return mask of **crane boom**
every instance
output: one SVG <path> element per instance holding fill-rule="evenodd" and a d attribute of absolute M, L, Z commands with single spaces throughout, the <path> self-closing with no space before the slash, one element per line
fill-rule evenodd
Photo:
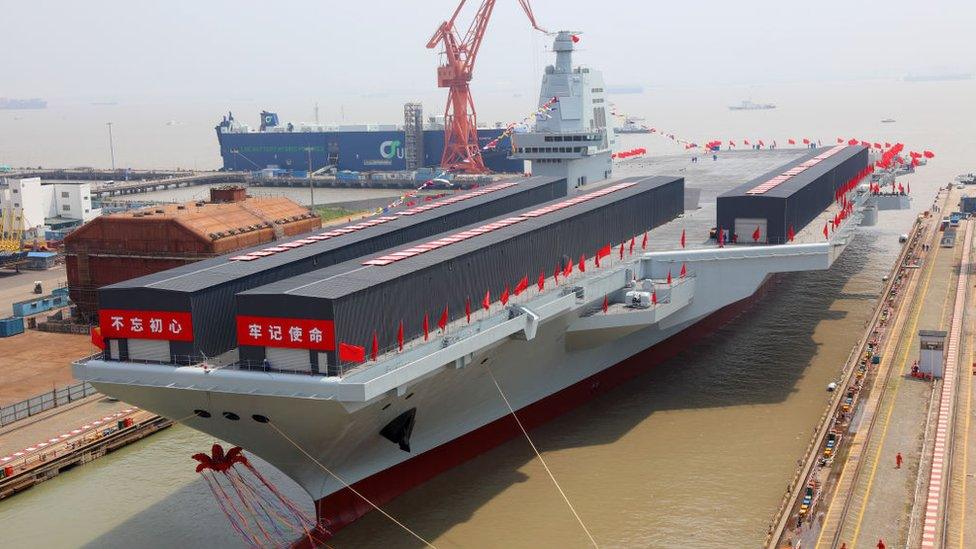
<path fill-rule="evenodd" d="M 456 22 L 467 0 L 461 0 L 450 18 L 440 24 L 426 45 L 428 49 L 443 47 L 444 59 L 438 70 L 438 87 L 450 88 L 445 109 L 445 147 L 440 166 L 450 170 L 471 173 L 487 173 L 481 154 L 478 142 L 476 113 L 469 86 L 477 58 L 496 0 L 483 0 L 463 37 L 457 31 Z M 518 0 L 533 27 L 542 32 L 547 32 L 537 24 L 529 0 Z"/>

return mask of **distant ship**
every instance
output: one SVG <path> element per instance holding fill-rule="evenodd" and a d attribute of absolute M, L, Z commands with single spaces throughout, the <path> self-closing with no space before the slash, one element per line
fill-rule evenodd
<path fill-rule="evenodd" d="M 767 103 L 755 103 L 749 100 L 745 100 L 737 105 L 733 105 L 729 106 L 729 110 L 768 110 L 777 108 L 775 104 Z"/>
<path fill-rule="evenodd" d="M 973 79 L 973 73 L 930 73 L 928 74 L 909 74 L 904 77 L 904 81 L 909 82 L 920 82 L 943 81 L 954 81 L 969 80 Z"/>
<path fill-rule="evenodd" d="M 654 130 L 639 122 L 643 122 L 644 118 L 627 117 L 621 127 L 614 128 L 614 131 L 619 134 L 644 134 L 653 133 Z"/>
<path fill-rule="evenodd" d="M 0 110 L 27 110 L 44 109 L 48 106 L 46 101 L 38 98 L 22 99 L 4 98 L 0 98 Z"/>

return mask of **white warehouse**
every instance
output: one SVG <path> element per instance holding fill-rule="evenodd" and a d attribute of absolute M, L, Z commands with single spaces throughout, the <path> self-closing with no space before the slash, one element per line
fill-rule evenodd
<path fill-rule="evenodd" d="M 42 184 L 41 178 L 35 177 L 20 179 L 5 179 L 0 182 L 0 229 L 5 237 L 21 234 L 28 236 L 43 236 L 45 227 L 62 227 L 82 224 L 100 215 L 101 210 L 92 207 L 91 184 L 87 182 L 58 183 Z"/>

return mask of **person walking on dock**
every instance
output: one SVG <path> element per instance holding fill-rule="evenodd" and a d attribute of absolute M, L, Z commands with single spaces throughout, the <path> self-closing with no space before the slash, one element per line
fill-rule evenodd
<path fill-rule="evenodd" d="M 900 452 L 898 452 L 895 457 L 896 465 L 896 469 L 900 469 L 903 461 L 903 458 Z"/>
<path fill-rule="evenodd" d="M 878 549 L 886 549 L 886 546 L 882 539 L 879 538 L 879 540 L 877 546 Z"/>

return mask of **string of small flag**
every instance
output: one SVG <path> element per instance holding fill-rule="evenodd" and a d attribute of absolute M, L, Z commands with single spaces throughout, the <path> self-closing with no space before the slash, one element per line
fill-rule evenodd
<path fill-rule="evenodd" d="M 542 119 L 548 119 L 552 117 L 551 112 L 555 107 L 558 102 L 558 97 L 552 97 L 544 103 L 532 113 L 524 117 L 521 121 L 509 123 L 501 134 L 487 143 L 486 145 L 482 147 L 482 151 L 486 151 L 495 149 L 501 141 L 511 136 L 520 127 L 525 127 L 533 120 L 538 121 Z"/>

